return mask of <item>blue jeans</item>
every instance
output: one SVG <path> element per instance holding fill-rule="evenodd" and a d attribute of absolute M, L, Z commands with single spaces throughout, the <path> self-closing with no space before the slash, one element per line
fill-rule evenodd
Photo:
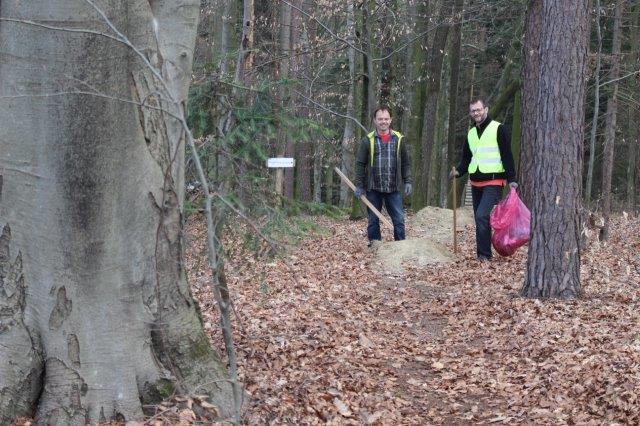
<path fill-rule="evenodd" d="M 384 193 L 370 189 L 366 194 L 367 198 L 375 208 L 381 211 L 384 202 L 385 207 L 391 218 L 394 228 L 394 240 L 405 240 L 404 210 L 403 209 L 403 199 L 401 193 L 397 191 L 390 193 Z M 367 233 L 369 241 L 376 240 L 381 240 L 381 236 L 379 218 L 368 208 L 368 222 Z"/>
<path fill-rule="evenodd" d="M 478 187 L 471 186 L 475 224 L 476 228 L 476 234 L 477 256 L 481 257 L 492 258 L 491 239 L 490 214 L 493 208 L 500 200 L 502 192 L 502 186 L 496 185 L 488 185 L 490 186 Z"/>

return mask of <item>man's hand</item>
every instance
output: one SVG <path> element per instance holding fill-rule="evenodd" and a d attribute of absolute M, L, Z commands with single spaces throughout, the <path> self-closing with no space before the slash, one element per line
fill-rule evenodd
<path fill-rule="evenodd" d="M 453 168 L 449 174 L 449 178 L 452 179 L 455 177 L 458 177 L 460 175 L 458 171 L 454 169 Z"/>
<path fill-rule="evenodd" d="M 359 198 L 366 193 L 365 192 L 364 188 L 360 187 L 357 187 L 355 191 L 355 195 L 358 199 Z"/>
<path fill-rule="evenodd" d="M 511 188 L 517 189 L 518 187 L 518 183 L 516 182 L 510 182 L 509 185 Z"/>
<path fill-rule="evenodd" d="M 407 197 L 411 195 L 412 191 L 412 184 L 410 183 L 405 183 L 404 186 L 404 193 Z"/>

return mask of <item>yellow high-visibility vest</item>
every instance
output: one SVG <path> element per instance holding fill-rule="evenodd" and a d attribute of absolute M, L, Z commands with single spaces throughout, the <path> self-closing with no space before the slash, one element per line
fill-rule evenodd
<path fill-rule="evenodd" d="M 500 123 L 492 120 L 487 126 L 480 137 L 478 137 L 477 129 L 474 125 L 468 132 L 468 143 L 472 154 L 472 158 L 468 168 L 468 173 L 471 174 L 475 172 L 479 169 L 481 173 L 500 173 L 505 171 L 504 167 L 502 163 L 498 143 L 497 134 Z"/>
<path fill-rule="evenodd" d="M 374 162 L 374 157 L 375 137 L 375 131 L 371 132 L 367 135 L 370 143 L 370 165 L 373 166 Z M 391 130 L 392 134 L 396 136 L 397 140 L 397 155 L 400 155 L 400 144 L 403 137 L 401 133 L 394 130 Z"/>

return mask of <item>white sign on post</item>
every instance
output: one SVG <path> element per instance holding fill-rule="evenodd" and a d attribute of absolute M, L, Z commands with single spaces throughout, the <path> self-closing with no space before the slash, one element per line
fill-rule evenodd
<path fill-rule="evenodd" d="M 293 158 L 276 157 L 274 158 L 268 158 L 267 161 L 267 167 L 270 168 L 290 168 L 295 167 L 295 159 Z"/>

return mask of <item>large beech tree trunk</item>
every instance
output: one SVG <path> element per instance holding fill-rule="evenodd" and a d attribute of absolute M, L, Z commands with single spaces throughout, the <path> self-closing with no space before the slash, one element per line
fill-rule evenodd
<path fill-rule="evenodd" d="M 523 123 L 523 134 L 533 139 L 527 140 L 531 163 L 527 173 L 531 173 L 526 180 L 530 187 L 532 219 L 531 240 L 529 246 L 526 276 L 522 293 L 528 297 L 559 298 L 574 298 L 580 294 L 580 208 L 584 104 L 588 33 L 588 0 L 582 0 L 569 3 L 556 0 L 531 0 L 528 13 L 539 13 L 539 19 L 527 19 L 527 34 L 539 33 L 539 63 L 533 68 L 526 69 L 534 74 L 533 85 L 525 85 L 524 110 L 533 113 Z M 530 39 L 526 39 L 524 52 L 531 51 Z M 530 105 L 531 100 L 537 98 L 538 104 Z"/>
<path fill-rule="evenodd" d="M 154 107 L 180 114 L 186 100 L 199 8 L 199 1 L 103 1 L 96 2 L 118 29 L 156 66 L 166 83 L 166 89 L 129 47 L 101 35 L 54 30 L 5 20 L 0 22 L 0 97 L 0 173 L 2 180 L 0 199 L 0 424 L 8 424 L 14 416 L 36 414 L 39 423 L 83 425 L 87 422 L 141 418 L 142 406 L 174 393 L 209 392 L 224 414 L 231 412 L 231 392 L 225 369 L 211 348 L 186 281 L 182 260 L 183 130 L 177 121 Z M 0 16 L 46 23 L 53 26 L 115 34 L 94 9 L 84 1 L 45 0 L 24 2 L 0 2 Z M 150 108 L 121 101 L 145 102 Z M 97 91 L 101 95 L 73 93 L 80 91 Z M 168 92 L 177 102 L 166 102 Z M 166 93 L 161 103 L 156 93 Z"/>

